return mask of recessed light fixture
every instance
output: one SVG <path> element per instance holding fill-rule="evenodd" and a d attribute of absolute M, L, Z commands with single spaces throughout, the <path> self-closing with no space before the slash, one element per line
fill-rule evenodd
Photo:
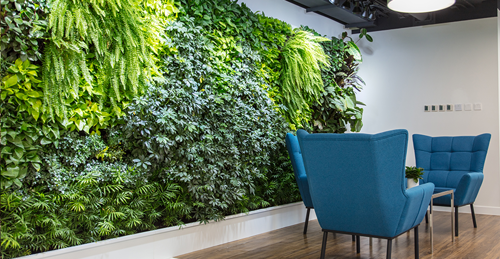
<path fill-rule="evenodd" d="M 388 0 L 388 7 L 393 10 L 398 12 L 407 13 L 422 13 L 431 12 L 447 8 L 451 6 L 455 3 L 455 0 Z"/>

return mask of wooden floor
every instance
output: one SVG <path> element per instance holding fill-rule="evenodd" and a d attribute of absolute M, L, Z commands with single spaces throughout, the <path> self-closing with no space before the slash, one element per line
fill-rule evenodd
<path fill-rule="evenodd" d="M 451 243 L 451 221 L 449 212 L 434 212 L 434 254 L 430 253 L 429 225 L 423 221 L 419 228 L 420 258 L 476 258 L 480 259 L 487 258 L 500 258 L 500 216 L 476 215 L 478 228 L 474 230 L 470 214 L 460 213 L 459 218 L 460 227 L 459 237 L 455 238 L 455 243 Z M 304 224 L 299 224 L 229 243 L 176 257 L 181 259 L 256 258 L 319 258 L 322 239 L 322 231 L 317 221 L 310 221 L 307 235 L 302 234 Z M 329 234 L 326 251 L 326 258 L 378 258 L 382 259 L 386 257 L 386 240 L 375 238 L 361 237 L 361 253 L 356 255 L 356 248 L 351 236 L 339 234 Z M 414 258 L 414 235 L 412 231 L 410 234 L 404 234 L 393 240 L 392 257 L 396 259 L 405 258 Z"/>

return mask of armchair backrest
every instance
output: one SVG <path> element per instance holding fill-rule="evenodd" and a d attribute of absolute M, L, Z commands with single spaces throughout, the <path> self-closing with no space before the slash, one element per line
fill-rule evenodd
<path fill-rule="evenodd" d="M 301 196 L 306 207 L 312 208 L 313 206 L 309 192 L 309 187 L 307 181 L 307 177 L 303 162 L 303 158 L 297 137 L 290 133 L 287 133 L 286 138 L 286 145 L 290 158 L 294 172 Z"/>
<path fill-rule="evenodd" d="M 439 137 L 432 137 L 418 134 L 414 134 L 413 139 L 416 162 L 416 166 L 424 169 L 423 182 L 432 182 L 438 187 L 457 188 L 459 182 L 463 175 L 472 172 L 478 172 L 482 173 L 491 136 L 491 134 L 484 134 L 477 136 Z"/>
<path fill-rule="evenodd" d="M 309 182 L 310 191 L 319 223 L 323 229 L 353 233 L 361 233 L 379 236 L 393 236 L 396 232 L 400 223 L 406 200 L 405 193 L 405 163 L 407 148 L 408 134 L 407 130 L 395 130 L 373 135 L 357 133 L 337 134 L 310 134 L 300 129 L 297 133 Z"/>

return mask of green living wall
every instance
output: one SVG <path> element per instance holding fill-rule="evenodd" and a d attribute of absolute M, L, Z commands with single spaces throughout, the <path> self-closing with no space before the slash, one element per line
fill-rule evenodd
<path fill-rule="evenodd" d="M 0 202 L 1 258 L 9 258 L 77 245 L 194 221 L 205 222 L 222 219 L 227 215 L 298 201 L 300 196 L 284 144 L 284 134 L 301 127 L 316 132 L 345 132 L 351 124 L 351 131 L 360 131 L 362 110 L 355 98 L 355 90 L 360 90 L 363 83 L 356 74 L 361 58 L 358 48 L 347 35 L 327 40 L 308 28 L 292 29 L 290 25 L 251 10 L 231 0 L 212 1 L 162 0 L 110 1 L 84 0 L 2 0 L 1 5 L 1 68 L 0 101 L 1 143 L 0 167 L 1 193 Z"/>

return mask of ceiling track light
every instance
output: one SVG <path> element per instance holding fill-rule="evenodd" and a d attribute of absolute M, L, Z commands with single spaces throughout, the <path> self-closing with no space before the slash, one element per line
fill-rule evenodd
<path fill-rule="evenodd" d="M 408 13 L 423 13 L 436 11 L 441 10 L 447 8 L 451 6 L 455 3 L 455 0 L 388 0 L 388 7 L 392 10 L 397 12 Z"/>

